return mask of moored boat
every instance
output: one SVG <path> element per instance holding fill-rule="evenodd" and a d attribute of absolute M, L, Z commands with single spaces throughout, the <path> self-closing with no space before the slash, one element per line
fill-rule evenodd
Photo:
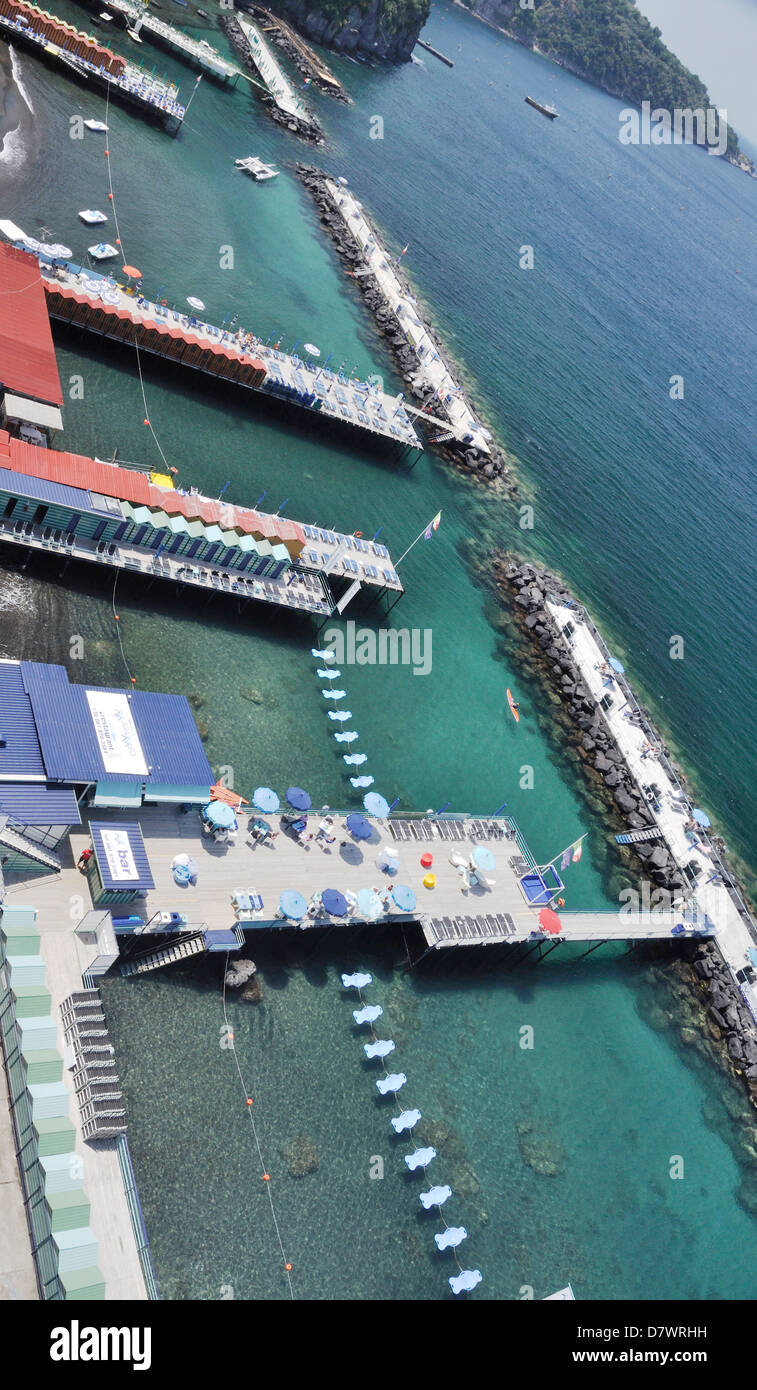
<path fill-rule="evenodd" d="M 266 164 L 257 157 L 246 157 L 248 158 L 235 160 L 235 165 L 246 172 L 257 181 L 266 181 L 274 178 L 278 176 L 278 171 L 272 166 Z"/>
<path fill-rule="evenodd" d="M 559 113 L 555 107 L 550 105 L 541 103 L 529 96 L 525 96 L 525 102 L 542 113 L 550 119 L 554 119 L 558 117 Z"/>

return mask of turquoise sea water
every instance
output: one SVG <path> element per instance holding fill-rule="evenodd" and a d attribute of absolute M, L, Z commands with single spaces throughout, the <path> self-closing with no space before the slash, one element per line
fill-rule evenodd
<path fill-rule="evenodd" d="M 757 822 L 752 766 L 755 544 L 750 528 L 755 184 L 697 150 L 625 149 L 616 141 L 618 104 L 447 6 L 435 8 L 426 36 L 456 60 L 452 71 L 430 58 L 391 72 L 333 60 L 356 102 L 346 109 L 313 95 L 330 144 L 314 154 L 272 125 L 244 91 L 224 92 L 204 80 L 179 140 L 111 107 L 109 141 L 125 253 L 171 302 L 199 293 L 216 319 L 234 309 L 248 328 L 310 341 L 394 382 L 391 365 L 288 167 L 310 157 L 348 177 L 396 251 L 409 242 L 406 266 L 495 429 L 515 455 L 536 529 L 522 533 L 514 510 L 427 456 L 411 471 L 293 431 L 197 384 L 146 366 L 149 412 L 170 462 L 209 493 L 285 506 L 289 514 L 371 534 L 379 527 L 396 557 L 441 506 L 444 524 L 405 564 L 406 594 L 394 617 L 433 633 L 433 674 L 416 679 L 408 668 L 348 670 L 349 703 L 380 788 L 406 805 L 493 810 L 506 800 L 540 859 L 589 828 L 585 858 L 570 873 L 570 906 L 609 906 L 620 881 L 572 765 L 551 736 L 548 699 L 527 681 L 472 568 L 494 543 L 531 547 L 580 590 L 658 714 L 730 842 L 747 861 Z M 609 954 L 578 964 L 453 979 L 402 975 L 398 959 L 381 958 L 375 986 L 417 1105 L 465 1146 L 447 1157 L 485 1295 L 513 1298 L 526 1283 L 540 1296 L 572 1279 L 581 1297 L 753 1297 L 753 1221 L 736 1203 L 737 1174 L 724 1122 L 706 1127 L 720 1079 L 691 1071 L 673 1038 L 644 1022 L 645 983 L 637 966 Z M 255 947 L 266 1000 L 235 1006 L 239 1062 L 260 1093 L 258 1117 L 300 1296 L 437 1297 L 445 1285 L 428 1220 L 417 1221 L 417 1184 L 407 1178 L 337 987 L 337 958 L 326 948 L 300 970 Z M 106 1003 L 129 1101 L 131 1145 L 161 1283 L 168 1296 L 284 1295 L 230 1056 L 219 1048 L 220 996 L 217 967 L 207 964 L 184 976 L 106 986 Z M 117 596 L 128 660 L 141 685 L 200 694 L 212 764 L 233 764 L 238 787 L 300 780 L 331 806 L 354 799 L 321 707 L 302 629 L 240 619 L 221 607 L 199 613 L 127 586 Z M 3 212 L 33 233 L 43 223 L 80 252 L 87 243 L 77 208 L 106 205 L 100 137 L 69 141 L 69 114 L 102 114 L 102 102 L 22 56 L 22 79 L 35 111 L 25 167 L 0 174 Z M 131 357 L 61 334 L 61 377 L 84 376 L 84 398 L 64 407 L 68 448 L 153 461 Z M 60 631 L 29 633 L 27 651 L 43 657 L 80 632 L 86 650 L 73 678 L 118 682 L 123 678 L 107 593 L 80 575 L 60 600 Z M 319 1153 L 319 1172 L 297 1180 L 283 1174 L 279 1147 L 306 1131 Z M 523 1161 L 516 1126 L 529 1121 L 562 1172 L 544 1176 Z M 251 152 L 276 161 L 283 176 L 261 189 L 235 175 L 233 158 Z M 551 125 L 523 104 L 525 92 L 556 101 L 562 116 Z M 712 1269 L 712 1230 L 740 1255 L 725 1271 Z M 505 713 L 505 685 L 519 690 L 524 717 L 517 730 Z M 191 90 L 192 73 L 157 51 L 153 61 Z M 668 1158 L 686 1156 L 686 1181 L 669 1182 Z M 516 1047 L 522 1024 L 536 1027 L 534 1053 Z M 668 659 L 671 635 L 685 636 L 685 661 Z M 367 1161 L 385 1155 L 386 1178 L 370 1181 Z M 684 401 L 667 397 L 672 374 L 684 375 Z M 518 269 L 521 245 L 534 246 L 535 270 Z M 384 115 L 384 140 L 369 138 L 373 115 Z M 534 767 L 534 790 L 518 788 L 523 766 Z M 61 0 L 56 12 L 80 21 L 80 7 Z M 234 248 L 234 270 L 218 266 L 225 246 Z"/>

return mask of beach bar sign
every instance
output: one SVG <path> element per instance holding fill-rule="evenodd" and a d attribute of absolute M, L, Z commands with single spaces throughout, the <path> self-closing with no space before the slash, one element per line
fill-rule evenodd
<path fill-rule="evenodd" d="M 132 715 L 129 700 L 125 694 L 98 690 L 86 690 L 87 697 L 94 728 L 105 770 L 110 773 L 120 773 L 143 777 L 149 773 Z"/>
<path fill-rule="evenodd" d="M 125 830 L 107 828 L 100 831 L 101 838 L 107 862 L 111 880 L 115 882 L 133 882 L 139 877 L 128 835 Z"/>

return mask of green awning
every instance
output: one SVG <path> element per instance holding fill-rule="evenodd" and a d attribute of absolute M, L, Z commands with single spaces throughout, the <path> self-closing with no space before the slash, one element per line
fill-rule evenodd
<path fill-rule="evenodd" d="M 97 782 L 93 805 L 101 807 L 130 808 L 140 807 L 142 803 L 142 788 L 140 784 L 102 780 Z"/>
<path fill-rule="evenodd" d="M 208 542 L 217 542 L 223 540 L 223 534 L 217 525 L 214 524 L 205 528 L 205 536 Z"/>
<path fill-rule="evenodd" d="M 180 515 L 169 517 L 168 527 L 174 534 L 185 533 L 189 531 L 189 524 L 184 516 Z"/>
<path fill-rule="evenodd" d="M 151 523 L 155 529 L 168 529 L 170 522 L 168 515 L 162 509 L 155 509 L 151 514 L 150 519 Z"/>
<path fill-rule="evenodd" d="M 240 539 L 239 535 L 236 531 L 228 530 L 221 533 L 221 539 L 227 547 L 238 547 Z"/>
<path fill-rule="evenodd" d="M 145 789 L 145 802 L 166 802 L 179 803 L 206 804 L 209 799 L 209 786 L 157 784 L 148 784 Z"/>
<path fill-rule="evenodd" d="M 244 534 L 239 538 L 238 543 L 239 549 L 245 552 L 256 551 L 254 552 L 259 553 L 259 549 L 258 544 L 252 536 L 248 534 Z"/>
<path fill-rule="evenodd" d="M 132 517 L 136 524 L 152 523 L 153 517 L 152 511 L 147 506 L 139 506 L 133 510 Z"/>
<path fill-rule="evenodd" d="M 194 538 L 205 537 L 206 528 L 203 522 L 199 520 L 194 520 L 188 523 L 187 530 L 189 535 Z"/>

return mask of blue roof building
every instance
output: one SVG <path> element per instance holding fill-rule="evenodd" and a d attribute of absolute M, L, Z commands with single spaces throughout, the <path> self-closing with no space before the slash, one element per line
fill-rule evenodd
<path fill-rule="evenodd" d="M 188 702 L 184 696 L 72 684 L 64 666 L 0 660 L 0 863 L 15 868 L 18 835 L 44 848 L 38 870 L 58 867 L 52 852 L 71 826 L 80 823 L 79 802 L 86 793 L 90 803 L 100 807 L 137 808 L 145 802 L 205 803 L 214 777 Z"/>

